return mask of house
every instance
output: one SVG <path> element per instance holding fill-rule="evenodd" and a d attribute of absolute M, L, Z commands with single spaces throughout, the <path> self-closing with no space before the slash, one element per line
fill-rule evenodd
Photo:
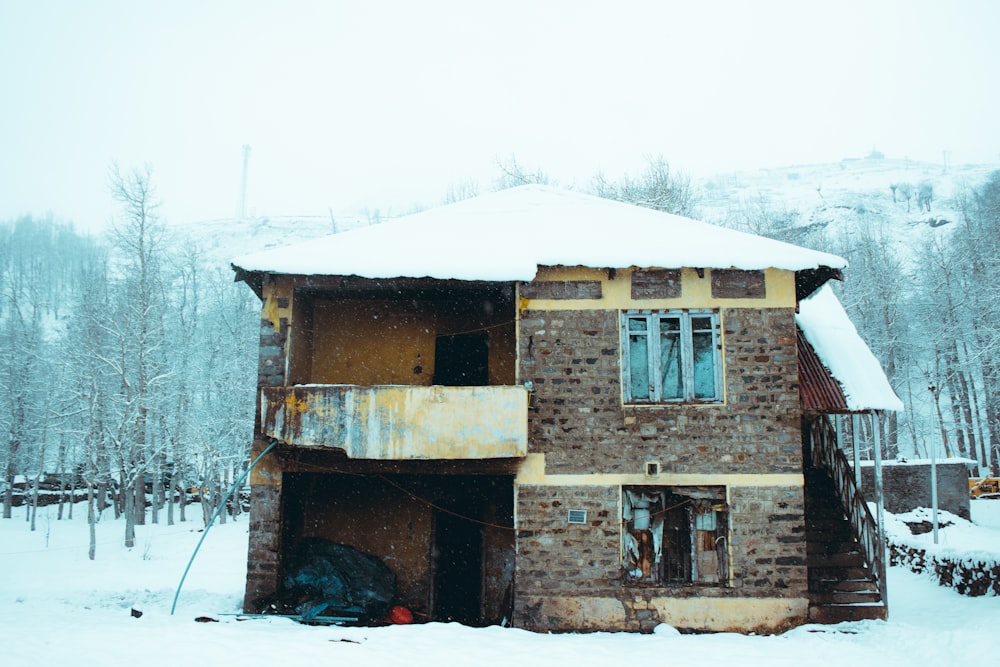
<path fill-rule="evenodd" d="M 876 401 L 860 400 L 802 336 L 796 312 L 847 264 L 836 256 L 588 195 L 533 185 L 497 192 L 342 234 L 239 258 L 232 267 L 262 300 L 258 415 L 252 453 L 264 456 L 253 470 L 246 611 L 257 611 L 281 587 L 284 569 L 302 540 L 320 537 L 381 559 L 396 575 L 396 601 L 423 620 L 453 620 L 473 625 L 506 624 L 538 631 L 649 630 L 663 622 L 682 629 L 772 632 L 824 616 L 820 607 L 832 604 L 884 618 L 885 602 L 877 589 L 861 605 L 821 588 L 820 573 L 840 566 L 839 579 L 861 579 L 874 568 L 862 555 L 856 568 L 838 560 L 830 543 L 819 547 L 830 561 L 810 566 L 806 487 L 812 470 L 827 470 L 811 453 L 829 441 L 830 415 L 896 408 L 893 395 L 875 361 Z M 800 390 L 801 355 L 815 363 L 816 400 L 806 410 Z M 872 533 L 870 517 L 846 529 L 851 535 Z M 821 499 L 846 493 L 833 485 L 820 489 Z M 820 352 L 837 358 L 836 345 Z"/>

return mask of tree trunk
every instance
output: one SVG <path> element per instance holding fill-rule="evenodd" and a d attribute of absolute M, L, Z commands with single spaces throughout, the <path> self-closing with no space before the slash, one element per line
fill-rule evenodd
<path fill-rule="evenodd" d="M 96 515 L 95 508 L 94 487 L 93 483 L 88 482 L 88 521 L 89 539 L 88 558 L 95 561 L 96 551 Z"/>
<path fill-rule="evenodd" d="M 136 513 L 135 506 L 135 502 L 136 498 L 134 490 L 134 481 L 128 485 L 123 484 L 122 493 L 124 500 L 125 533 L 124 546 L 132 549 L 135 545 L 135 517 Z"/>
<path fill-rule="evenodd" d="M 145 473 L 138 473 L 135 478 L 135 481 L 132 488 L 134 499 L 133 505 L 134 521 L 135 525 L 145 525 L 146 505 L 146 496 L 145 487 L 146 477 Z"/>
<path fill-rule="evenodd" d="M 175 523 L 174 521 L 175 487 L 174 476 L 172 473 L 170 479 L 167 485 L 166 497 L 167 509 L 167 525 L 172 527 Z"/>
<path fill-rule="evenodd" d="M 13 488 L 15 477 L 16 476 L 8 472 L 6 488 L 4 493 L 3 506 L 3 519 L 12 519 L 13 493 Z"/>
<path fill-rule="evenodd" d="M 179 500 L 179 519 L 181 523 L 186 522 L 187 493 L 182 480 L 178 480 L 178 484 L 177 488 Z"/>
<path fill-rule="evenodd" d="M 163 488 L 162 481 L 162 474 L 160 470 L 156 470 L 153 474 L 152 491 L 151 516 L 151 522 L 154 524 L 159 524 L 159 512 L 162 505 Z"/>
<path fill-rule="evenodd" d="M 38 473 L 34 480 L 32 494 L 32 501 L 30 511 L 30 529 L 33 533 L 36 529 L 36 522 L 37 510 L 39 499 L 39 489 L 42 473 Z"/>

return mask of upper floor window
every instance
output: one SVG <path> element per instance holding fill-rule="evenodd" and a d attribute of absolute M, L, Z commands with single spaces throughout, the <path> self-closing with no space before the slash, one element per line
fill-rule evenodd
<path fill-rule="evenodd" d="M 673 310 L 669 311 L 627 311 L 622 314 L 623 342 L 623 379 L 626 403 L 715 402 L 722 400 L 721 377 L 721 350 L 718 312 L 707 310 Z"/>

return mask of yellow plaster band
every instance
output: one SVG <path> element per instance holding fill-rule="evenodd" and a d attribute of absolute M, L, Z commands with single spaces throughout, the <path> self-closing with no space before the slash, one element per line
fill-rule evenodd
<path fill-rule="evenodd" d="M 529 454 L 522 462 L 515 479 L 517 484 L 544 486 L 621 486 L 653 485 L 676 486 L 782 486 L 801 487 L 805 484 L 803 475 L 796 473 L 772 474 L 680 473 L 663 473 L 656 475 L 648 475 L 643 473 L 629 474 L 560 474 L 550 475 L 545 472 L 545 454 Z"/>
<path fill-rule="evenodd" d="M 763 633 L 783 631 L 792 626 L 806 622 L 808 614 L 808 600 L 804 598 L 686 598 L 656 597 L 649 602 L 657 611 L 661 621 L 677 628 L 692 628 L 722 632 L 756 632 Z"/>
<path fill-rule="evenodd" d="M 660 621 L 677 628 L 719 632 L 759 633 L 764 634 L 780 632 L 807 622 L 808 600 L 804 598 L 724 598 L 694 597 L 690 598 L 654 597 L 648 603 L 638 599 L 633 603 L 636 609 L 654 609 Z M 623 601 L 611 597 L 550 595 L 542 597 L 530 596 L 529 604 L 539 604 L 538 614 L 556 626 L 551 629 L 574 630 L 631 630 Z"/>
<path fill-rule="evenodd" d="M 711 294 L 711 269 L 703 271 L 704 277 L 700 279 L 695 269 L 682 269 L 682 290 L 680 299 L 631 299 L 631 268 L 618 271 L 614 280 L 609 279 L 607 270 L 591 269 L 583 267 L 543 267 L 535 277 L 539 281 L 584 280 L 600 280 L 602 284 L 602 299 L 521 299 L 521 309 L 546 310 L 661 309 L 692 308 L 795 308 L 795 289 L 794 272 L 775 269 L 765 269 L 766 299 L 753 299 L 713 298 Z"/>

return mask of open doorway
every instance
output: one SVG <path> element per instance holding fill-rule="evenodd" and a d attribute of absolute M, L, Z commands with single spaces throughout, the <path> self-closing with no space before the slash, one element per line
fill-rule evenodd
<path fill-rule="evenodd" d="M 468 625 L 480 625 L 482 620 L 483 552 L 483 538 L 482 523 L 469 519 L 480 514 L 474 508 L 451 502 L 445 504 L 434 511 L 433 547 L 433 619 L 439 621 L 453 621 Z"/>
<path fill-rule="evenodd" d="M 449 386 L 485 386 L 489 384 L 488 375 L 488 338 L 486 333 L 477 332 L 451 335 L 444 335 L 436 337 L 435 356 L 434 384 Z"/>

